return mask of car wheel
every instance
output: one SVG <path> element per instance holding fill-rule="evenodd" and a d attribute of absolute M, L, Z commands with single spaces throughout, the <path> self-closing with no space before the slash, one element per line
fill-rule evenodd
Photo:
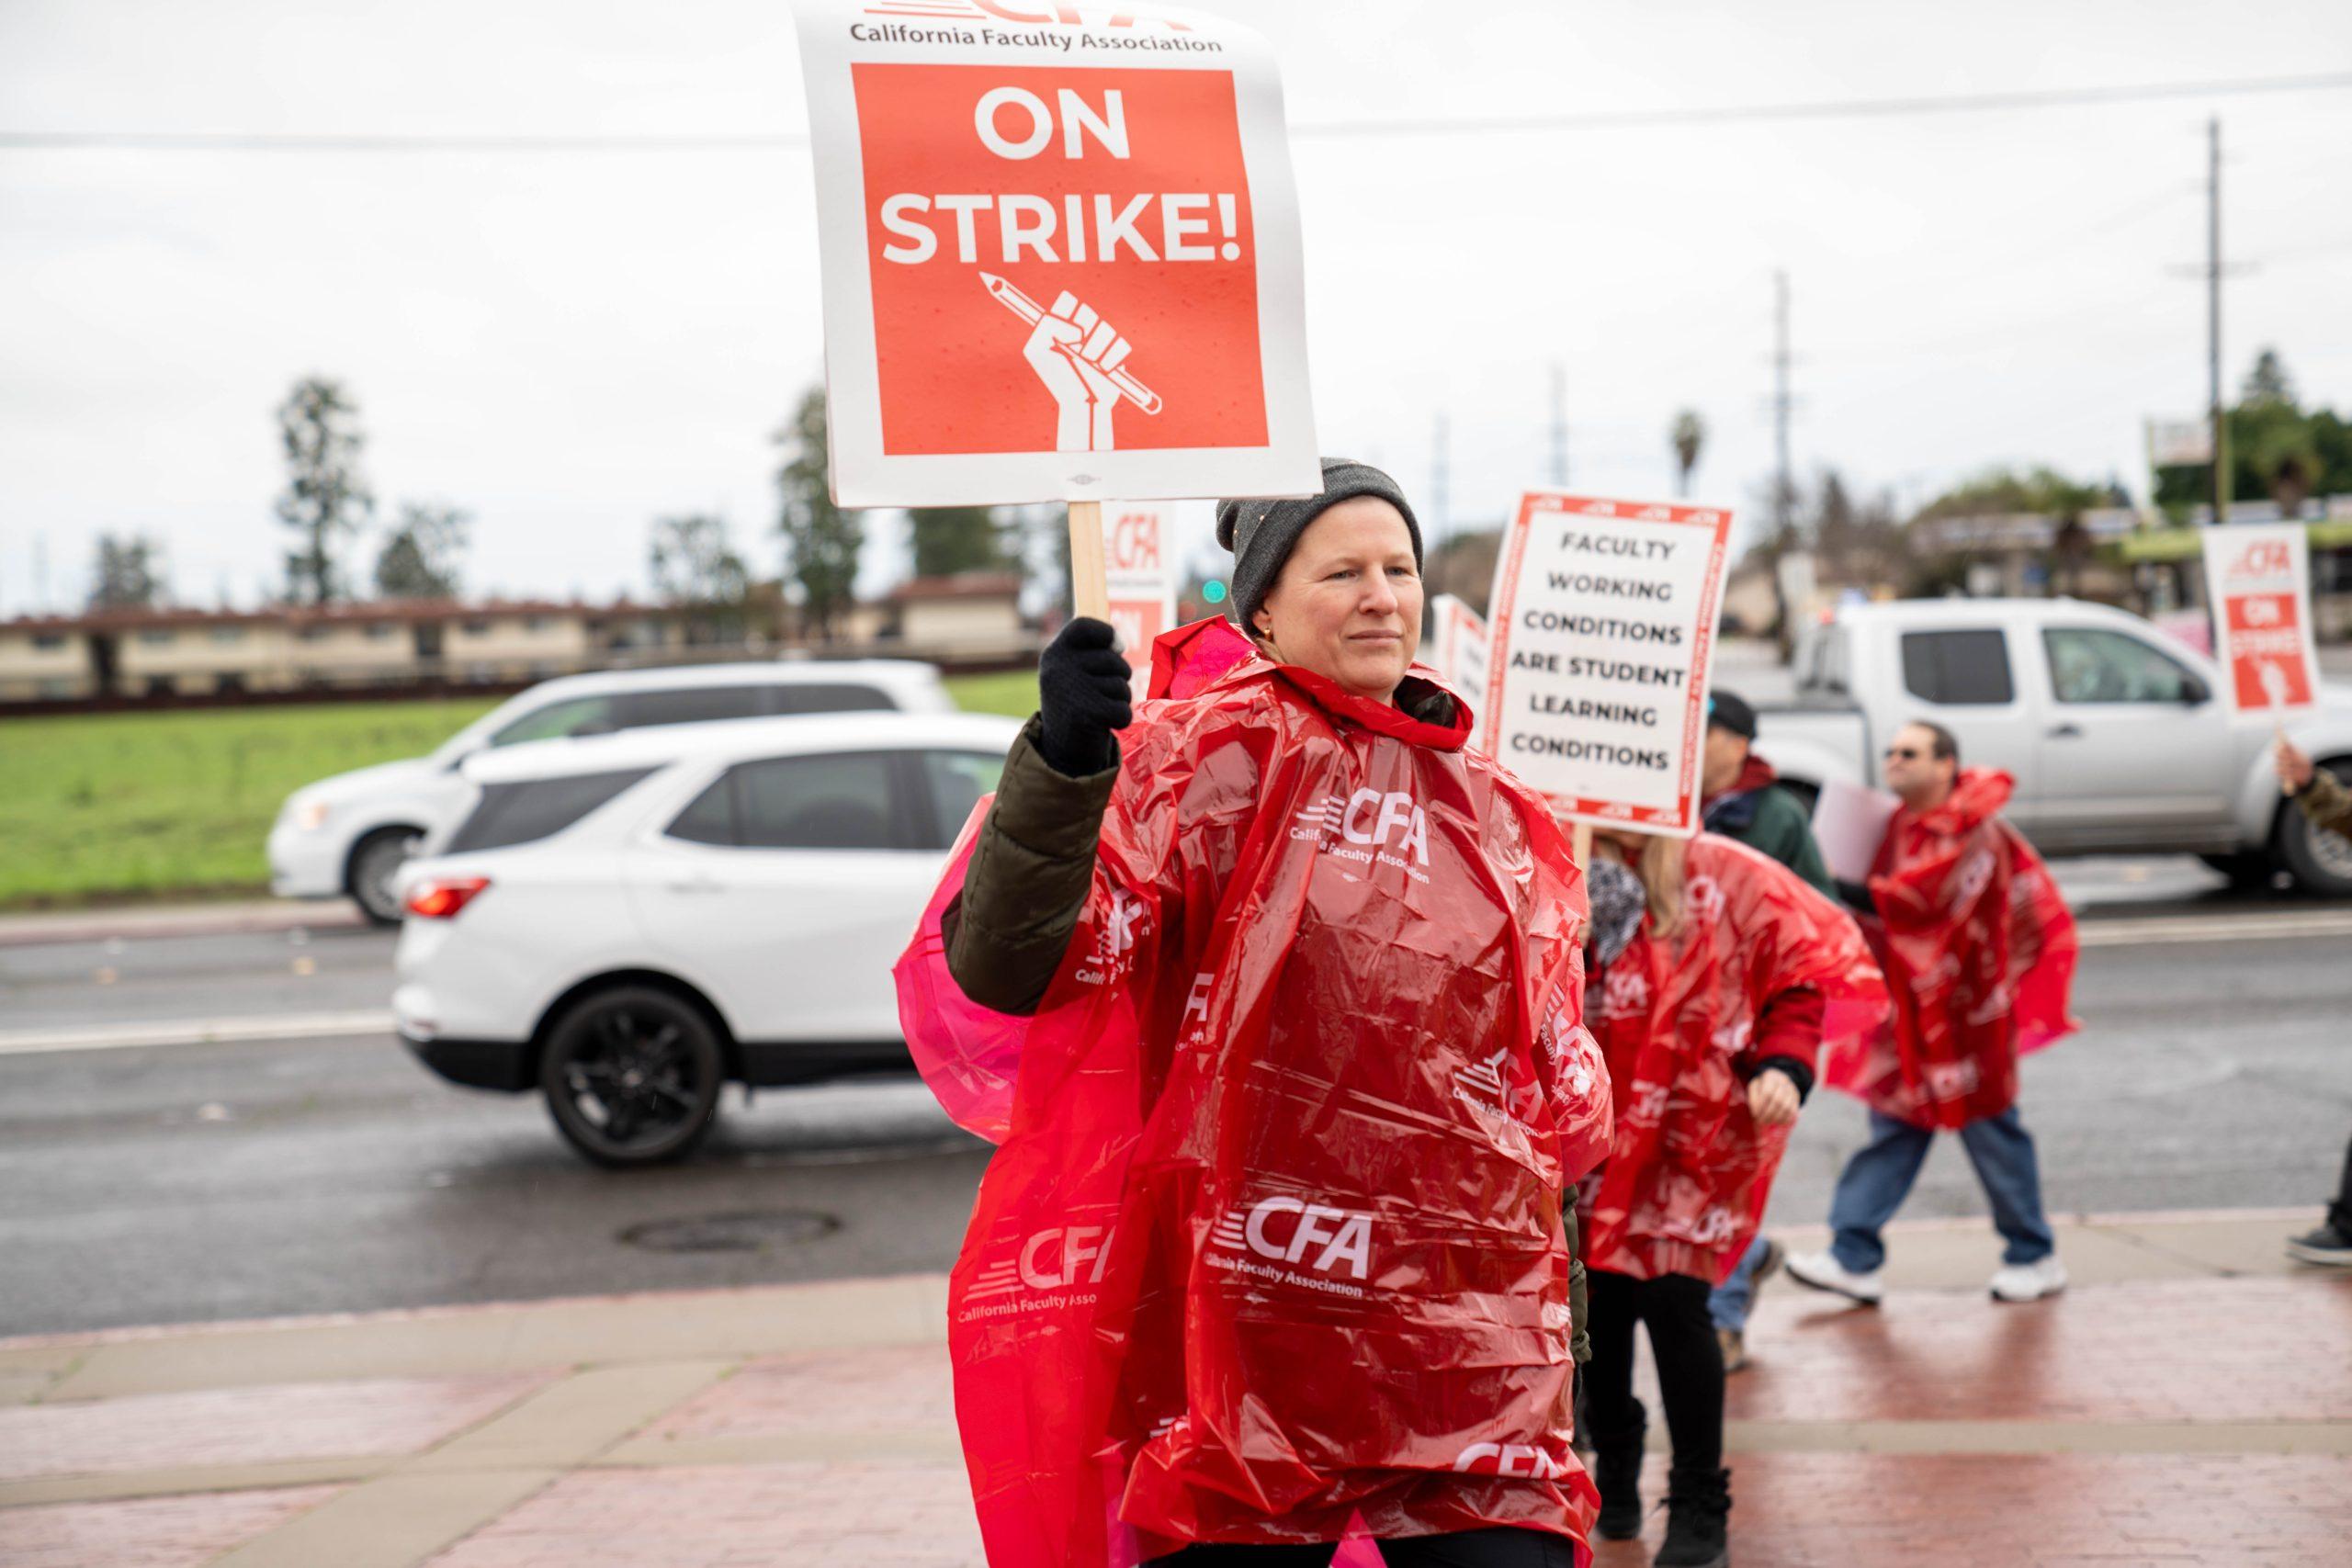
<path fill-rule="evenodd" d="M 2280 855 L 2300 888 L 2327 897 L 2352 897 L 2352 838 L 2317 827 L 2300 807 L 2290 802 L 2285 808 L 2278 840 Z M 2332 761 L 2321 763 L 2341 778 L 2352 783 L 2352 761 Z"/>
<path fill-rule="evenodd" d="M 718 1032 L 698 1008 L 669 992 L 647 987 L 625 986 L 593 994 L 570 1007 L 549 1032 L 539 1071 L 541 1088 L 559 1131 L 582 1155 L 600 1165 L 619 1168 L 645 1166 L 680 1158 L 704 1137 L 715 1118 L 726 1076 Z"/>
<path fill-rule="evenodd" d="M 348 861 L 347 886 L 351 896 L 368 920 L 379 925 L 398 925 L 403 911 L 393 887 L 400 870 L 413 853 L 424 835 L 414 828 L 394 827 L 374 830 L 363 838 L 355 848 Z"/>
<path fill-rule="evenodd" d="M 2238 852 L 2228 853 L 2200 854 L 2198 858 L 2209 867 L 2226 877 L 2233 888 L 2264 889 L 2270 886 L 2278 871 L 2278 865 L 2266 852 Z"/>

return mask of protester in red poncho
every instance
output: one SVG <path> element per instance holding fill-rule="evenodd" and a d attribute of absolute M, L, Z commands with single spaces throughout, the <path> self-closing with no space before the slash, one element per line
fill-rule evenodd
<path fill-rule="evenodd" d="M 2078 946 L 2073 919 L 2047 868 L 2021 835 L 1998 815 L 2014 785 L 2006 773 L 1961 767 L 1956 739 L 1939 726 L 1916 722 L 1898 732 L 1885 753 L 1884 783 L 1904 802 L 1891 821 L 1866 889 L 1851 891 L 1895 998 L 1887 1027 L 1825 1061 L 1825 1080 L 1869 1104 L 1871 1141 L 1845 1167 L 1832 1201 L 1832 1247 L 1787 1262 L 1798 1281 L 1871 1304 L 1883 1296 L 1883 1230 L 1909 1192 L 1938 1130 L 1956 1130 L 1988 1197 L 2006 1250 L 1990 1292 L 2000 1302 L 2033 1301 L 2064 1289 L 2066 1280 L 2043 1209 L 2034 1144 L 2017 1111 L 2018 1057 L 2074 1031 L 2067 1006 Z"/>
<path fill-rule="evenodd" d="M 1592 927 L 1587 1017 L 1604 1055 L 1617 1111 L 1610 1159 L 1585 1185 L 1581 1208 L 1591 1310 L 1586 1408 L 1602 1506 L 1597 1529 L 1605 1539 L 1632 1539 L 1642 1526 L 1639 1481 L 1646 1413 L 1633 1393 L 1634 1326 L 1647 1323 L 1672 1444 L 1668 1531 L 1657 1568 L 1712 1568 L 1727 1558 L 1728 1472 L 1722 1466 L 1724 1367 L 1707 1304 L 1711 1290 L 1731 1272 L 1755 1236 L 1791 1125 L 1812 1082 L 1818 1049 L 1870 1029 L 1885 1009 L 1884 985 L 1852 919 L 1792 872 L 1744 845 L 1709 834 L 1686 841 L 1600 832 L 1591 866 Z"/>
<path fill-rule="evenodd" d="M 1320 1562 L 1351 1533 L 1378 1539 L 1389 1567 L 1563 1568 L 1577 1561 L 1598 1500 L 1572 1450 L 1573 1273 L 1562 1195 L 1607 1149 L 1608 1083 L 1581 1017 L 1583 891 L 1568 845 L 1543 801 L 1465 742 L 1469 708 L 1410 663 L 1420 626 L 1419 535 L 1385 474 L 1335 461 L 1317 498 L 1224 504 L 1219 536 L 1235 550 L 1234 610 L 1253 638 L 1193 627 L 1174 635 L 1133 723 L 1107 626 L 1074 621 L 1041 662 L 1041 712 L 1009 757 L 1002 785 L 899 969 L 903 1017 L 919 1065 L 959 1120 L 1001 1138 L 950 1284 L 949 1315 L 958 1417 L 989 1562 L 1023 1568 Z"/>

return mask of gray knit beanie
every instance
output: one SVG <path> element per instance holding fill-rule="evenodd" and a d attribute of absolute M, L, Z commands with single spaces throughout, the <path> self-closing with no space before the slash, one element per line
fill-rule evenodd
<path fill-rule="evenodd" d="M 1288 499 L 1228 499 L 1219 502 L 1216 514 L 1216 538 L 1236 558 L 1231 581 L 1230 614 L 1244 631 L 1255 636 L 1251 621 L 1306 529 L 1322 512 L 1345 500 L 1370 495 L 1391 502 L 1402 515 L 1412 542 L 1417 568 L 1422 563 L 1423 545 L 1416 518 L 1400 488 L 1391 477 L 1377 468 L 1347 458 L 1326 457 L 1321 460 L 1323 490 L 1316 496 Z"/>

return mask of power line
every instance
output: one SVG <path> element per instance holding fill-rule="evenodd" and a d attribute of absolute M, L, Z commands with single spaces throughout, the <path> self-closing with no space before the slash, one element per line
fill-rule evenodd
<path fill-rule="evenodd" d="M 1832 120 L 2113 106 L 2186 98 L 2352 89 L 2352 72 L 2313 74 L 1885 98 L 1459 118 L 1397 118 L 1302 123 L 1289 128 L 1297 140 L 1502 134 L 1567 130 L 1597 131 L 1780 121 Z M 806 133 L 551 135 L 246 133 L 0 130 L 0 151 L 119 151 L 190 152 L 464 153 L 763 152 L 807 150 Z"/>
<path fill-rule="evenodd" d="M 2218 116 L 2209 120 L 2209 254 L 2207 274 L 2209 302 L 2209 356 L 2212 520 L 2216 525 L 2227 524 L 2231 477 L 2228 423 L 2222 400 L 2222 285 L 2224 273 L 2222 245 L 2221 172 L 2222 168 L 2221 125 Z"/>
<path fill-rule="evenodd" d="M 1783 120 L 1862 118 L 1926 114 L 1969 113 L 2134 103 L 2193 96 L 2232 96 L 2265 93 L 2332 90 L 2352 87 L 2352 72 L 2277 77 L 2221 79 L 2205 81 L 1769 105 L 1726 106 L 1699 109 L 1608 110 L 1539 116 L 1338 122 L 1292 127 L 1294 137 L 1452 134 L 1560 130 L 1607 130 Z"/>

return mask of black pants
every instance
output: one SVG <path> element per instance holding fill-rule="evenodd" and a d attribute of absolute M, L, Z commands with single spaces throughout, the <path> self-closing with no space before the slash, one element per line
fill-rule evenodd
<path fill-rule="evenodd" d="M 1646 1324 L 1657 1366 L 1676 1472 L 1709 1478 L 1722 1468 L 1725 1371 L 1708 1306 L 1709 1282 L 1678 1274 L 1645 1280 L 1594 1269 L 1588 1280 L 1592 1358 L 1585 1368 L 1586 1410 L 1591 1438 L 1597 1445 L 1639 1426 L 1644 1414 L 1633 1393 L 1635 1322 Z"/>
<path fill-rule="evenodd" d="M 2327 1223 L 2340 1235 L 2352 1239 L 2352 1145 L 2348 1145 L 2344 1170 L 2336 1195 L 2327 1213 Z"/>
<path fill-rule="evenodd" d="M 1387 1568 L 1574 1568 L 1573 1547 L 1566 1538 L 1541 1531 L 1509 1527 L 1382 1541 L 1379 1547 Z M 1152 1561 L 1146 1568 L 1327 1568 L 1336 1550 L 1336 1543 L 1268 1546 L 1196 1545 Z"/>

